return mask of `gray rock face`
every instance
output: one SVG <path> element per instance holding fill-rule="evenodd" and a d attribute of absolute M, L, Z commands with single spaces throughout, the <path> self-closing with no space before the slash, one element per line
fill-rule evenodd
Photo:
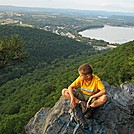
<path fill-rule="evenodd" d="M 95 110 L 93 117 L 90 119 L 85 119 L 85 117 L 79 112 L 77 117 L 76 111 L 80 109 L 71 110 L 69 105 L 69 101 L 62 97 L 58 100 L 54 107 L 51 109 L 42 108 L 29 122 L 25 128 L 25 133 L 28 134 L 133 134 L 134 132 L 134 85 L 128 83 L 124 83 L 119 87 L 113 87 L 108 84 L 105 82 L 103 82 L 105 86 L 107 91 L 108 101 L 102 106 L 96 109 Z M 85 124 L 84 123 L 88 125 L 86 129 L 84 128 L 83 127 L 81 123 Z"/>

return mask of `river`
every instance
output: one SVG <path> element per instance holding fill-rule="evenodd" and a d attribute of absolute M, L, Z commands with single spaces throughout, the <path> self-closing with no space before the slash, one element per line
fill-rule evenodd
<path fill-rule="evenodd" d="M 124 27 L 110 26 L 106 25 L 102 28 L 88 29 L 84 31 L 78 33 L 84 37 L 88 37 L 92 39 L 102 40 L 106 41 L 110 43 L 118 43 L 120 44 L 128 42 L 134 40 L 134 27 Z"/>

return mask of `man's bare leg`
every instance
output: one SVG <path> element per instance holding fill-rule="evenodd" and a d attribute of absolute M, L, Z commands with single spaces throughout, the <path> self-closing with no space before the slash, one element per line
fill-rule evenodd
<path fill-rule="evenodd" d="M 63 95 L 66 99 L 71 100 L 69 92 L 67 88 L 64 88 L 62 91 L 62 97 Z M 80 100 L 75 97 L 74 96 L 75 102 L 75 103 L 79 103 Z"/>
<path fill-rule="evenodd" d="M 108 99 L 106 95 L 103 95 L 96 100 L 90 105 L 92 108 L 95 108 L 100 106 L 104 104 L 107 100 Z M 66 88 L 62 90 L 62 97 L 63 95 L 66 99 L 71 100 L 69 92 L 67 88 Z M 81 101 L 75 97 L 74 96 L 75 100 L 75 103 L 79 103 Z"/>
<path fill-rule="evenodd" d="M 93 108 L 103 105 L 107 100 L 108 99 L 106 95 L 103 95 L 100 97 L 91 104 L 90 106 Z"/>

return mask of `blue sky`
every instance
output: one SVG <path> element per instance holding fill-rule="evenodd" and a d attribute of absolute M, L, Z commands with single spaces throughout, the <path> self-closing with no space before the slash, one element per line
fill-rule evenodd
<path fill-rule="evenodd" d="M 60 8 L 71 9 L 88 10 L 99 10 L 108 11 L 121 12 L 125 12 L 134 13 L 134 0 L 0 0 L 0 5 L 11 5 L 15 6 L 32 7 L 39 7 L 56 8 Z"/>

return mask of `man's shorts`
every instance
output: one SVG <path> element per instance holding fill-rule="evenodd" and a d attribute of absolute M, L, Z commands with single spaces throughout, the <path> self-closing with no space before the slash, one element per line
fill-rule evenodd
<path fill-rule="evenodd" d="M 82 101 L 86 101 L 87 102 L 91 96 L 85 94 L 79 89 L 74 89 L 74 96 L 80 100 Z M 97 98 L 93 98 L 91 101 L 92 104 L 96 99 Z"/>

